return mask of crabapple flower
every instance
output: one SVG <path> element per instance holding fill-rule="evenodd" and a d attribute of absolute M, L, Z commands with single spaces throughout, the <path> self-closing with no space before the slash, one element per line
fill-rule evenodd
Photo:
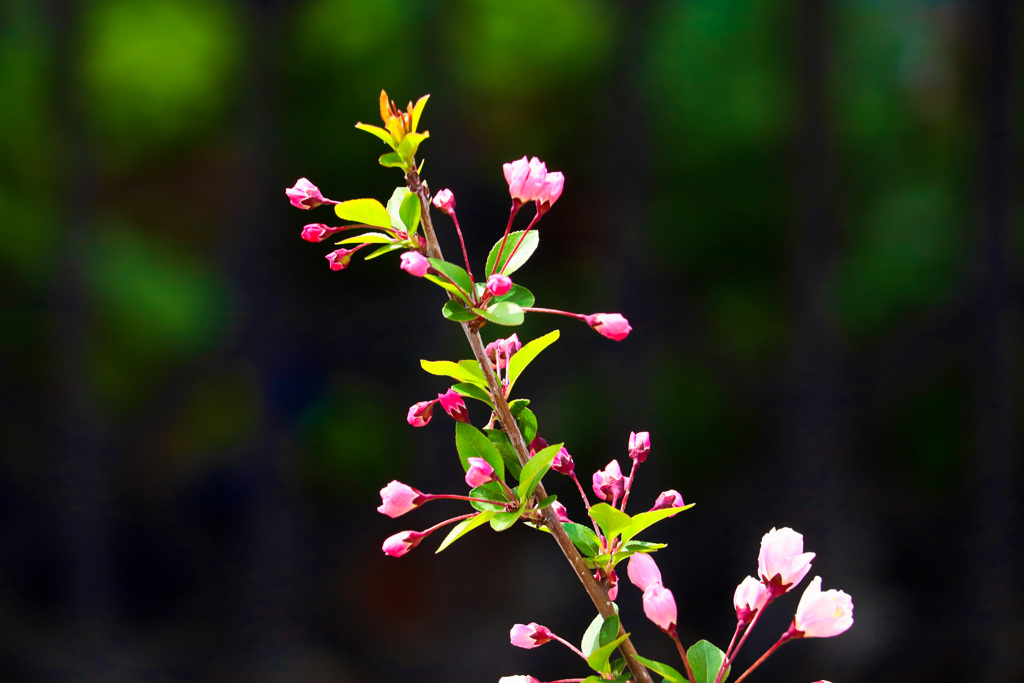
<path fill-rule="evenodd" d="M 619 586 L 617 574 L 613 568 L 607 577 L 607 591 L 609 600 L 613 601 L 617 599 L 618 589 Z"/>
<path fill-rule="evenodd" d="M 547 628 L 534 622 L 527 624 L 515 624 L 510 631 L 510 640 L 512 645 L 526 649 L 531 649 L 544 644 L 550 641 L 554 638 L 554 634 Z"/>
<path fill-rule="evenodd" d="M 454 196 L 450 189 L 445 188 L 439 191 L 434 197 L 432 201 L 434 206 L 445 213 L 450 214 L 455 210 L 455 201 Z"/>
<path fill-rule="evenodd" d="M 301 235 L 302 239 L 309 242 L 317 243 L 322 241 L 331 235 L 344 229 L 341 227 L 331 227 L 321 223 L 315 223 L 313 224 L 308 224 L 304 226 Z"/>
<path fill-rule="evenodd" d="M 470 457 L 466 459 L 470 466 L 466 473 L 465 478 L 466 484 L 473 488 L 483 485 L 495 480 L 494 471 L 493 467 L 482 458 L 476 457 Z"/>
<path fill-rule="evenodd" d="M 329 261 L 329 266 L 332 271 L 337 271 L 342 270 L 348 267 L 351 261 L 352 255 L 356 250 L 354 249 L 350 250 L 345 248 L 341 248 L 327 254 L 325 258 Z"/>
<path fill-rule="evenodd" d="M 649 554 L 643 553 L 635 553 L 630 558 L 627 567 L 627 574 L 631 582 L 642 591 L 646 591 L 650 586 L 656 583 L 661 583 L 662 577 L 659 569 L 655 561 Z"/>
<path fill-rule="evenodd" d="M 734 594 L 734 605 L 739 623 L 744 625 L 755 614 L 767 604 L 769 597 L 769 592 L 763 583 L 748 575 L 737 587 Z"/>
<path fill-rule="evenodd" d="M 502 296 L 508 293 L 513 284 L 511 278 L 505 275 L 496 273 L 489 277 L 486 286 L 488 291 L 495 296 Z"/>
<path fill-rule="evenodd" d="M 545 181 L 535 199 L 543 208 L 546 211 L 555 203 L 562 193 L 564 186 L 564 175 L 560 172 L 546 173 Z"/>
<path fill-rule="evenodd" d="M 515 675 L 513 676 L 506 676 L 501 678 L 498 683 L 542 683 L 534 677 L 527 675 Z"/>
<path fill-rule="evenodd" d="M 619 341 L 627 337 L 632 329 L 627 319 L 619 314 L 599 313 L 584 316 L 585 322 L 600 334 L 612 340 Z"/>
<path fill-rule="evenodd" d="M 513 162 L 503 164 L 503 172 L 509 187 L 510 196 L 515 200 L 525 204 L 536 199 L 544 186 L 547 179 L 547 166 L 536 157 L 529 160 L 525 157 Z"/>
<path fill-rule="evenodd" d="M 410 407 L 407 416 L 407 422 L 414 427 L 422 427 L 429 423 L 432 417 L 433 405 L 439 401 L 436 399 L 432 401 L 425 401 L 419 402 Z"/>
<path fill-rule="evenodd" d="M 555 471 L 565 475 L 570 476 L 574 473 L 574 460 L 563 445 L 554 457 L 551 468 Z"/>
<path fill-rule="evenodd" d="M 376 510 L 390 517 L 395 518 L 404 514 L 419 506 L 423 500 L 423 493 L 398 481 L 392 481 L 380 491 L 382 505 Z"/>
<path fill-rule="evenodd" d="M 650 450 L 650 437 L 649 432 L 644 431 L 639 433 L 631 432 L 628 443 L 629 457 L 638 463 L 641 463 L 645 461 Z"/>
<path fill-rule="evenodd" d="M 792 628 L 799 632 L 798 637 L 831 637 L 841 634 L 853 625 L 853 604 L 851 596 L 842 591 L 833 589 L 822 592 L 821 587 L 821 578 L 816 576 L 805 589 L 798 605 Z"/>
<path fill-rule="evenodd" d="M 418 545 L 428 535 L 427 533 L 412 531 L 404 531 L 387 538 L 382 547 L 385 554 L 394 557 L 398 557 L 402 556 Z"/>
<path fill-rule="evenodd" d="M 418 251 L 411 250 L 404 252 L 401 256 L 401 261 L 400 268 L 417 277 L 423 277 L 427 272 L 430 267 L 429 261 Z"/>
<path fill-rule="evenodd" d="M 616 460 L 612 460 L 605 469 L 594 473 L 593 478 L 593 489 L 598 498 L 606 501 L 610 501 L 614 507 L 616 500 L 622 495 L 624 488 L 624 482 L 620 466 Z"/>
<path fill-rule="evenodd" d="M 665 632 L 670 633 L 674 632 L 677 618 L 677 609 L 673 594 L 658 581 L 649 585 L 644 592 L 642 601 L 645 615 Z"/>
<path fill-rule="evenodd" d="M 538 435 L 529 443 L 529 458 L 532 459 L 539 451 L 548 446 L 548 442 L 543 438 Z"/>
<path fill-rule="evenodd" d="M 505 339 L 499 339 L 492 342 L 485 347 L 485 352 L 492 365 L 499 370 L 505 368 L 509 359 L 521 349 L 522 345 L 516 333 Z"/>
<path fill-rule="evenodd" d="M 684 507 L 685 505 L 683 498 L 679 492 L 675 490 L 669 490 L 661 493 L 656 500 L 655 504 L 651 511 L 670 508 Z"/>
<path fill-rule="evenodd" d="M 453 389 L 450 388 L 445 394 L 438 394 L 438 400 L 445 411 L 454 419 L 459 422 L 469 422 L 468 411 L 462 396 Z"/>
<path fill-rule="evenodd" d="M 564 505 L 563 505 L 557 501 L 553 501 L 550 506 L 555 513 L 559 522 L 564 523 L 570 523 L 571 521 L 567 514 L 567 510 Z"/>
<path fill-rule="evenodd" d="M 815 553 L 803 552 L 803 536 L 790 528 L 777 529 L 773 528 L 763 536 L 758 561 L 758 575 L 771 592 L 774 597 L 790 590 L 801 581 L 809 571 Z"/>
<path fill-rule="evenodd" d="M 292 205 L 297 208 L 306 210 L 311 209 L 322 204 L 337 204 L 338 202 L 324 198 L 318 187 L 306 178 L 300 178 L 293 187 L 286 189 L 286 193 Z"/>

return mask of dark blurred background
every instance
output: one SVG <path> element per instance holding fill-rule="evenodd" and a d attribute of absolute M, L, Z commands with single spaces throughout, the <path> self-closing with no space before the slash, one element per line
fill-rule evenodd
<path fill-rule="evenodd" d="M 495 681 L 503 675 L 528 672 L 545 680 L 587 675 L 573 656 L 555 644 L 528 653 L 507 643 L 512 623 L 536 621 L 577 642 L 593 609 L 551 540 L 520 525 L 501 535 L 480 529 L 437 557 L 433 538 L 401 560 L 382 556 L 382 539 L 462 512 L 460 504 L 436 503 L 396 521 L 377 514 L 378 490 L 393 478 L 434 493 L 464 490 L 447 415 L 416 431 L 404 422 L 408 406 L 446 389 L 445 380 L 421 373 L 417 360 L 470 357 L 459 328 L 440 319 L 441 292 L 401 272 L 392 256 L 331 273 L 323 257 L 331 247 L 299 240 L 303 223 L 338 223 L 327 208 L 304 213 L 289 207 L 283 190 L 306 175 L 331 198 L 389 197 L 401 174 L 375 164 L 385 146 L 352 125 L 376 121 L 381 87 L 401 105 L 428 92 L 424 175 L 434 189 L 453 188 L 472 258 L 479 264 L 504 227 L 509 200 L 500 165 L 528 153 L 567 176 L 566 193 L 542 223 L 542 248 L 516 278 L 539 294 L 539 305 L 585 312 L 622 311 L 635 329 L 616 344 L 567 319 L 533 316 L 516 332 L 525 340 L 559 326 L 563 337 L 533 365 L 516 392 L 533 399 L 542 436 L 566 443 L 584 480 L 614 457 L 625 463 L 629 430 L 650 430 L 654 447 L 633 494 L 637 512 L 670 486 L 697 506 L 646 535 L 671 544 L 658 558 L 679 605 L 682 638 L 726 644 L 733 630 L 732 590 L 756 565 L 759 537 L 774 525 L 795 527 L 818 555 L 813 573 L 854 596 L 856 624 L 841 638 L 786 645 L 751 680 L 852 682 L 1024 681 L 1021 569 L 1022 360 L 1021 307 L 1021 7 L 1008 0 L 451 0 L 91 0 L 5 0 L 0 7 L 0 401 L 0 681 L 291 682 Z M 619 603 L 643 654 L 677 662 L 670 644 L 639 611 L 639 592 L 624 584 Z M 736 665 L 742 671 L 785 629 L 799 597 L 794 594 L 767 613 Z M 567 479 L 547 478 L 576 519 L 584 515 Z M 455 257 L 452 225 L 439 216 L 442 245 Z"/>

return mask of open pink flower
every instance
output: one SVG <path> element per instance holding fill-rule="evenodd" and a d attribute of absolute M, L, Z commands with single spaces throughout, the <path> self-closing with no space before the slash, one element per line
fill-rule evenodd
<path fill-rule="evenodd" d="M 673 594 L 658 581 L 649 585 L 643 595 L 643 607 L 646 616 L 668 634 L 674 632 L 677 618 L 677 609 Z"/>
<path fill-rule="evenodd" d="M 404 531 L 387 538 L 382 547 L 385 554 L 394 557 L 398 557 L 402 556 L 418 545 L 423 539 L 427 537 L 427 533 L 412 531 Z"/>
<path fill-rule="evenodd" d="M 533 622 L 529 624 L 515 624 L 510 631 L 510 640 L 512 645 L 526 649 L 531 649 L 549 642 L 554 638 L 554 634 L 546 627 Z"/>
<path fill-rule="evenodd" d="M 560 172 L 546 173 L 545 181 L 535 198 L 535 199 L 542 207 L 545 212 L 548 209 L 555 203 L 562 193 L 564 185 L 564 175 Z"/>
<path fill-rule="evenodd" d="M 494 469 L 487 461 L 482 458 L 476 457 L 470 457 L 466 459 L 470 466 L 466 473 L 465 478 L 466 484 L 473 488 L 483 485 L 495 480 Z"/>
<path fill-rule="evenodd" d="M 443 212 L 450 214 L 455 210 L 455 201 L 454 196 L 450 189 L 445 188 L 439 191 L 434 197 L 432 201 L 433 205 Z"/>
<path fill-rule="evenodd" d="M 430 267 L 429 260 L 417 251 L 411 250 L 404 252 L 401 256 L 401 261 L 400 268 L 405 271 L 417 277 L 422 277 L 426 274 Z"/>
<path fill-rule="evenodd" d="M 510 337 L 496 340 L 485 346 L 485 352 L 493 367 L 499 370 L 505 368 L 509 359 L 522 348 L 522 344 L 514 332 Z"/>
<path fill-rule="evenodd" d="M 297 208 L 307 210 L 325 203 L 337 203 L 330 200 L 325 199 L 318 188 L 312 182 L 305 178 L 300 178 L 293 187 L 286 189 L 286 193 L 292 205 Z"/>
<path fill-rule="evenodd" d="M 758 575 L 774 597 L 790 590 L 801 581 L 810 569 L 815 553 L 803 552 L 803 536 L 790 528 L 786 527 L 780 529 L 772 528 L 762 539 L 758 562 Z"/>
<path fill-rule="evenodd" d="M 536 157 L 529 160 L 524 155 L 522 159 L 503 165 L 504 176 L 509 186 L 510 197 L 522 203 L 533 201 L 537 198 L 547 179 L 547 166 Z"/>
<path fill-rule="evenodd" d="M 612 340 L 619 341 L 627 337 L 632 329 L 627 319 L 621 315 L 616 313 L 599 313 L 585 316 L 585 321 L 596 331 L 602 335 Z"/>
<path fill-rule="evenodd" d="M 661 493 L 656 500 L 654 507 L 652 507 L 652 511 L 657 510 L 671 508 L 684 507 L 685 505 L 683 498 L 679 492 L 675 490 L 669 490 Z"/>
<path fill-rule="evenodd" d="M 450 388 L 445 394 L 438 394 L 438 399 L 443 409 L 455 420 L 461 422 L 469 422 L 468 411 L 465 403 L 461 395 L 457 393 L 454 389 Z"/>
<path fill-rule="evenodd" d="M 618 498 L 622 495 L 624 488 L 624 479 L 619 465 L 617 460 L 612 460 L 605 469 L 594 473 L 592 482 L 595 495 L 602 500 L 609 501 L 614 506 Z"/>
<path fill-rule="evenodd" d="M 510 291 L 513 284 L 511 278 L 505 275 L 496 273 L 489 277 L 486 286 L 488 291 L 495 296 L 502 296 Z"/>
<path fill-rule="evenodd" d="M 407 416 L 407 422 L 414 427 L 422 427 L 429 423 L 432 417 L 433 406 L 438 402 L 436 399 L 432 401 L 425 401 L 419 402 L 410 407 Z"/>
<path fill-rule="evenodd" d="M 635 553 L 630 558 L 627 567 L 627 574 L 631 582 L 638 587 L 641 591 L 646 591 L 653 583 L 662 583 L 662 577 L 659 569 L 654 559 L 648 553 Z"/>
<path fill-rule="evenodd" d="M 745 624 L 768 602 L 769 592 L 763 583 L 748 575 L 737 587 L 734 594 L 734 605 L 739 623 Z"/>
<path fill-rule="evenodd" d="M 838 635 L 849 629 L 853 623 L 853 604 L 851 596 L 842 591 L 835 590 L 821 591 L 821 577 L 814 577 L 805 590 L 798 605 L 793 625 L 794 629 L 800 633 L 799 637 L 830 637 Z"/>
<path fill-rule="evenodd" d="M 379 512 L 393 518 L 400 516 L 419 506 L 424 498 L 421 492 L 398 481 L 392 481 L 380 491 L 382 505 L 377 508 Z"/>
<path fill-rule="evenodd" d="M 650 444 L 650 437 L 649 432 L 644 431 L 639 433 L 631 432 L 628 443 L 629 457 L 640 464 L 646 460 L 651 447 Z"/>
<path fill-rule="evenodd" d="M 351 262 L 352 256 L 356 249 L 348 250 L 350 249 L 341 248 L 327 254 L 325 258 L 329 261 L 329 266 L 332 271 L 338 271 L 347 268 Z"/>

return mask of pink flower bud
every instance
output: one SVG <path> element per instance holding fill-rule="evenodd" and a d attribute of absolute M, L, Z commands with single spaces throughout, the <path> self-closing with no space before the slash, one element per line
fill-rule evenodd
<path fill-rule="evenodd" d="M 608 576 L 607 581 L 607 589 L 609 600 L 613 601 L 617 599 L 618 589 L 619 586 L 618 581 L 618 576 L 613 568 Z"/>
<path fill-rule="evenodd" d="M 509 185 L 510 196 L 523 204 L 535 200 L 545 183 L 547 176 L 546 165 L 534 156 L 529 162 L 525 156 L 522 159 L 503 165 L 504 176 Z"/>
<path fill-rule="evenodd" d="M 557 501 L 553 501 L 550 506 L 555 513 L 559 522 L 564 523 L 570 523 L 571 521 L 568 516 L 566 508 L 562 504 Z"/>
<path fill-rule="evenodd" d="M 417 251 L 406 251 L 401 256 L 401 261 L 400 268 L 417 277 L 422 277 L 426 274 L 430 267 L 429 260 Z"/>
<path fill-rule="evenodd" d="M 640 464 L 645 461 L 650 450 L 650 437 L 649 432 L 644 431 L 639 433 L 631 432 L 628 443 L 629 453 L 629 457 Z"/>
<path fill-rule="evenodd" d="M 462 396 L 453 389 L 450 388 L 445 394 L 438 394 L 438 399 L 443 409 L 455 420 L 461 422 L 469 423 L 468 411 Z"/>
<path fill-rule="evenodd" d="M 511 336 L 505 339 L 496 340 L 485 347 L 485 352 L 494 367 L 499 370 L 505 368 L 509 359 L 513 355 L 520 350 L 522 346 L 516 334 L 512 334 Z"/>
<path fill-rule="evenodd" d="M 661 493 L 658 497 L 651 511 L 670 508 L 684 507 L 685 503 L 680 493 L 675 490 L 669 490 Z"/>
<path fill-rule="evenodd" d="M 413 548 L 417 546 L 428 534 L 414 531 L 404 531 L 387 538 L 382 547 L 385 554 L 394 557 L 399 557 L 407 553 Z"/>
<path fill-rule="evenodd" d="M 486 286 L 488 291 L 495 296 L 502 296 L 508 293 L 513 284 L 511 278 L 505 275 L 496 273 L 489 277 Z"/>
<path fill-rule="evenodd" d="M 450 214 L 455 210 L 455 200 L 452 192 L 448 189 L 441 189 L 434 197 L 432 201 L 433 205 L 445 213 Z"/>
<path fill-rule="evenodd" d="M 646 591 L 653 584 L 662 582 L 662 577 L 660 571 L 652 557 L 645 553 L 635 553 L 630 558 L 627 568 L 627 574 L 631 582 L 642 591 Z"/>
<path fill-rule="evenodd" d="M 803 553 L 803 536 L 787 527 L 778 530 L 774 528 L 763 536 L 758 561 L 758 572 L 762 581 L 774 597 L 790 590 L 801 581 L 809 571 L 815 553 Z"/>
<path fill-rule="evenodd" d="M 570 477 L 574 472 L 574 460 L 563 445 L 554 457 L 551 469 Z"/>
<path fill-rule="evenodd" d="M 677 608 L 672 592 L 662 586 L 661 582 L 656 582 L 649 585 L 643 595 L 643 607 L 646 616 L 663 630 L 668 633 L 674 633 L 677 617 Z"/>
<path fill-rule="evenodd" d="M 549 629 L 534 622 L 527 624 L 515 624 L 510 631 L 510 640 L 512 645 L 526 649 L 531 649 L 537 647 L 546 643 L 553 639 L 554 635 Z"/>
<path fill-rule="evenodd" d="M 585 321 L 596 331 L 602 335 L 612 340 L 619 341 L 627 337 L 632 329 L 626 318 L 619 314 L 599 313 L 585 316 Z"/>
<path fill-rule="evenodd" d="M 846 592 L 835 590 L 821 591 L 821 577 L 814 577 L 804 592 L 798 605 L 792 628 L 799 632 L 799 637 L 831 637 L 843 633 L 853 625 L 853 606 L 852 599 Z"/>
<path fill-rule="evenodd" d="M 429 423 L 432 417 L 432 412 L 434 404 L 438 402 L 436 399 L 432 401 L 425 401 L 419 402 L 410 407 L 407 416 L 407 422 L 414 427 L 422 427 Z"/>
<path fill-rule="evenodd" d="M 624 488 L 624 480 L 617 460 L 613 460 L 607 465 L 605 469 L 594 473 L 593 478 L 593 489 L 598 498 L 602 500 L 609 501 L 614 506 L 618 498 L 622 495 Z"/>
<path fill-rule="evenodd" d="M 501 678 L 498 683 L 541 683 L 539 680 L 531 676 L 525 675 L 517 675 L 513 676 L 506 676 Z"/>
<path fill-rule="evenodd" d="M 539 451 L 548 446 L 548 442 L 543 438 L 538 435 L 529 443 L 529 457 L 532 459 Z"/>
<path fill-rule="evenodd" d="M 312 224 L 307 224 L 302 231 L 301 236 L 305 241 L 316 243 L 322 241 L 331 235 L 344 229 L 341 227 L 331 227 L 321 223 L 316 223 Z"/>
<path fill-rule="evenodd" d="M 466 459 L 470 466 L 466 473 L 465 478 L 466 484 L 473 488 L 483 485 L 495 480 L 494 471 L 493 467 L 482 458 L 476 457 L 470 457 Z"/>
<path fill-rule="evenodd" d="M 390 517 L 395 518 L 404 514 L 419 506 L 423 500 L 423 493 L 398 481 L 393 481 L 380 491 L 382 505 L 376 510 Z"/>
<path fill-rule="evenodd" d="M 342 270 L 348 267 L 351 261 L 355 249 L 351 250 L 342 248 L 331 252 L 324 257 L 329 261 L 329 266 L 332 271 L 337 271 Z"/>
<path fill-rule="evenodd" d="M 546 173 L 545 181 L 536 197 L 536 201 L 543 206 L 545 211 L 556 202 L 562 193 L 564 185 L 564 175 L 560 172 Z"/>
<path fill-rule="evenodd" d="M 307 210 L 325 203 L 337 203 L 325 199 L 318 188 L 306 178 L 300 178 L 293 187 L 286 189 L 286 193 L 292 205 L 297 208 Z"/>
<path fill-rule="evenodd" d="M 767 603 L 769 596 L 768 590 L 760 581 L 748 575 L 737 587 L 734 594 L 734 604 L 739 624 L 746 624 Z"/>

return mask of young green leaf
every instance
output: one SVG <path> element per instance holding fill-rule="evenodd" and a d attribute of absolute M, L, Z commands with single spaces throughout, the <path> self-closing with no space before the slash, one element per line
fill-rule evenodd
<path fill-rule="evenodd" d="M 391 152 L 383 155 L 379 158 L 379 163 L 384 167 L 399 167 L 407 170 L 407 165 L 403 158 L 396 152 Z"/>
<path fill-rule="evenodd" d="M 673 508 L 667 508 L 640 513 L 632 517 L 631 521 L 622 531 L 622 538 L 623 542 L 629 541 L 637 534 L 661 520 L 674 515 L 695 505 L 692 503 L 683 507 Z"/>
<path fill-rule="evenodd" d="M 407 191 L 408 193 L 401 202 L 400 209 L 400 216 L 410 236 L 416 233 L 421 217 L 419 197 L 415 194 Z"/>
<path fill-rule="evenodd" d="M 433 361 L 421 360 L 421 367 L 427 372 L 434 375 L 451 377 L 462 382 L 466 382 L 479 385 L 479 379 L 461 365 L 451 361 Z"/>
<path fill-rule="evenodd" d="M 600 541 L 596 534 L 586 526 L 577 523 L 570 522 L 562 524 L 568 536 L 585 557 L 592 557 L 598 553 L 600 549 Z"/>
<path fill-rule="evenodd" d="M 559 338 L 560 332 L 556 329 L 549 333 L 531 341 L 523 345 L 520 350 L 511 357 L 508 364 L 509 391 L 513 387 L 517 379 L 525 369 L 542 351 Z"/>
<path fill-rule="evenodd" d="M 473 398 L 486 404 L 493 409 L 493 405 L 489 393 L 478 386 L 474 384 L 466 383 L 460 383 L 452 386 L 456 392 L 463 396 Z"/>
<path fill-rule="evenodd" d="M 394 242 L 394 239 L 382 233 L 372 232 L 346 238 L 335 243 L 339 245 L 351 243 L 372 243 L 389 244 Z"/>
<path fill-rule="evenodd" d="M 487 389 L 487 384 L 479 365 L 475 360 L 462 360 L 457 364 L 461 370 L 469 380 L 467 380 L 482 387 Z"/>
<path fill-rule="evenodd" d="M 530 403 L 530 399 L 516 399 L 508 403 L 511 415 L 515 418 L 518 418 L 523 409 L 525 409 Z"/>
<path fill-rule="evenodd" d="M 507 434 L 504 431 L 496 429 L 486 429 L 485 432 L 490 440 L 500 452 L 505 463 L 506 472 L 519 482 L 522 467 Z"/>
<path fill-rule="evenodd" d="M 629 634 L 625 634 L 604 645 L 603 645 L 587 656 L 587 663 L 593 669 L 600 672 L 607 672 L 609 668 L 608 661 L 609 657 L 613 654 L 618 646 L 627 638 Z"/>
<path fill-rule="evenodd" d="M 642 657 L 638 655 L 633 656 L 648 668 L 661 676 L 669 683 L 687 683 L 685 677 L 678 671 L 672 667 L 666 664 Z"/>
<path fill-rule="evenodd" d="M 543 499 L 544 500 L 539 501 L 537 505 L 538 509 L 544 509 L 548 507 L 557 500 L 557 495 L 552 494 Z"/>
<path fill-rule="evenodd" d="M 525 407 L 515 419 L 522 435 L 528 445 L 536 436 L 538 427 L 535 414 Z"/>
<path fill-rule="evenodd" d="M 604 617 L 599 613 L 588 626 L 583 636 L 580 648 L 584 655 L 588 655 L 592 653 L 600 647 L 599 638 L 601 628 L 604 622 Z"/>
<path fill-rule="evenodd" d="M 341 219 L 377 227 L 390 229 L 392 227 L 390 217 L 385 208 L 378 200 L 370 198 L 364 198 L 345 201 L 335 205 L 335 212 Z"/>
<path fill-rule="evenodd" d="M 428 260 L 433 268 L 444 275 L 467 295 L 472 292 L 473 288 L 472 282 L 466 270 L 455 264 L 435 258 L 429 258 Z"/>
<path fill-rule="evenodd" d="M 377 249 L 366 256 L 364 260 L 369 260 L 385 254 L 395 250 L 403 248 L 403 244 L 388 244 Z"/>
<path fill-rule="evenodd" d="M 600 503 L 591 507 L 590 512 L 590 516 L 598 525 L 604 533 L 609 542 L 615 537 L 624 529 L 628 527 L 631 521 L 629 516 L 606 503 Z"/>
<path fill-rule="evenodd" d="M 425 106 L 430 97 L 429 94 L 420 97 L 414 105 L 411 118 L 411 130 L 414 132 L 418 130 L 418 124 Z"/>
<path fill-rule="evenodd" d="M 495 514 L 490 521 L 492 529 L 496 531 L 502 531 L 509 528 L 518 520 L 523 510 L 521 509 L 509 512 L 504 512 Z"/>
<path fill-rule="evenodd" d="M 404 158 L 411 161 L 417 152 L 418 148 L 422 141 L 429 137 L 429 132 L 421 133 L 410 132 L 405 135 L 398 147 L 398 153 Z"/>
<path fill-rule="evenodd" d="M 470 492 L 469 496 L 473 498 L 479 498 L 487 500 L 494 501 L 494 505 L 475 501 L 471 501 L 471 505 L 478 510 L 485 511 L 503 512 L 508 501 L 507 495 L 499 482 L 488 482 L 488 483 L 478 487 L 473 488 Z"/>
<path fill-rule="evenodd" d="M 532 230 L 527 235 L 511 260 L 508 258 L 518 242 L 523 235 L 523 231 L 513 232 L 509 234 L 502 252 L 500 263 L 498 263 L 498 252 L 502 245 L 502 239 L 495 243 L 487 259 L 485 272 L 489 275 L 498 272 L 502 272 L 506 275 L 510 275 L 524 264 L 536 250 L 539 244 L 539 234 L 536 230 Z"/>
<path fill-rule="evenodd" d="M 362 123 L 358 123 L 354 126 L 358 129 L 365 131 L 377 137 L 393 148 L 397 150 L 397 146 L 391 133 L 385 129 L 377 126 Z"/>
<path fill-rule="evenodd" d="M 445 279 L 430 273 L 424 274 L 424 279 L 425 279 L 439 286 L 452 294 L 460 300 L 468 304 L 468 300 L 465 293 L 455 285 Z"/>
<path fill-rule="evenodd" d="M 510 290 L 505 294 L 499 297 L 494 297 L 491 301 L 496 303 L 505 301 L 516 304 L 521 307 L 532 307 L 535 302 L 535 297 L 531 291 L 525 287 L 514 284 Z M 477 283 L 478 288 L 484 283 Z"/>
<path fill-rule="evenodd" d="M 403 186 L 396 187 L 386 204 L 386 209 L 390 217 L 392 226 L 396 228 L 408 229 L 401 215 L 400 208 L 404 199 L 405 199 L 411 194 L 407 187 Z"/>
<path fill-rule="evenodd" d="M 687 650 L 687 657 L 694 679 L 693 683 L 713 683 L 725 661 L 725 654 L 718 648 L 706 640 L 700 640 Z M 723 679 L 728 676 L 728 669 Z"/>
<path fill-rule="evenodd" d="M 504 480 L 504 464 L 501 455 L 485 434 L 469 423 L 461 422 L 456 422 L 456 447 L 464 470 L 468 471 L 470 466 L 467 459 L 471 457 L 483 458 L 494 470 L 494 475 L 500 480 Z"/>
<path fill-rule="evenodd" d="M 495 512 L 491 511 L 486 511 L 461 521 L 452 528 L 444 540 L 435 552 L 439 553 L 471 530 L 488 522 L 494 516 Z"/>
<path fill-rule="evenodd" d="M 474 320 L 479 316 L 468 309 L 461 301 L 449 300 L 444 305 L 442 309 L 442 315 L 447 319 L 459 322 Z"/>
<path fill-rule="evenodd" d="M 508 302 L 500 302 L 491 305 L 484 309 L 474 308 L 473 310 L 488 321 L 505 326 L 516 326 L 521 325 L 524 319 L 524 313 L 521 307 L 516 304 Z"/>
<path fill-rule="evenodd" d="M 555 456 L 563 444 L 559 443 L 545 448 L 540 451 L 523 467 L 517 492 L 521 500 L 527 501 L 544 475 L 549 470 Z"/>

